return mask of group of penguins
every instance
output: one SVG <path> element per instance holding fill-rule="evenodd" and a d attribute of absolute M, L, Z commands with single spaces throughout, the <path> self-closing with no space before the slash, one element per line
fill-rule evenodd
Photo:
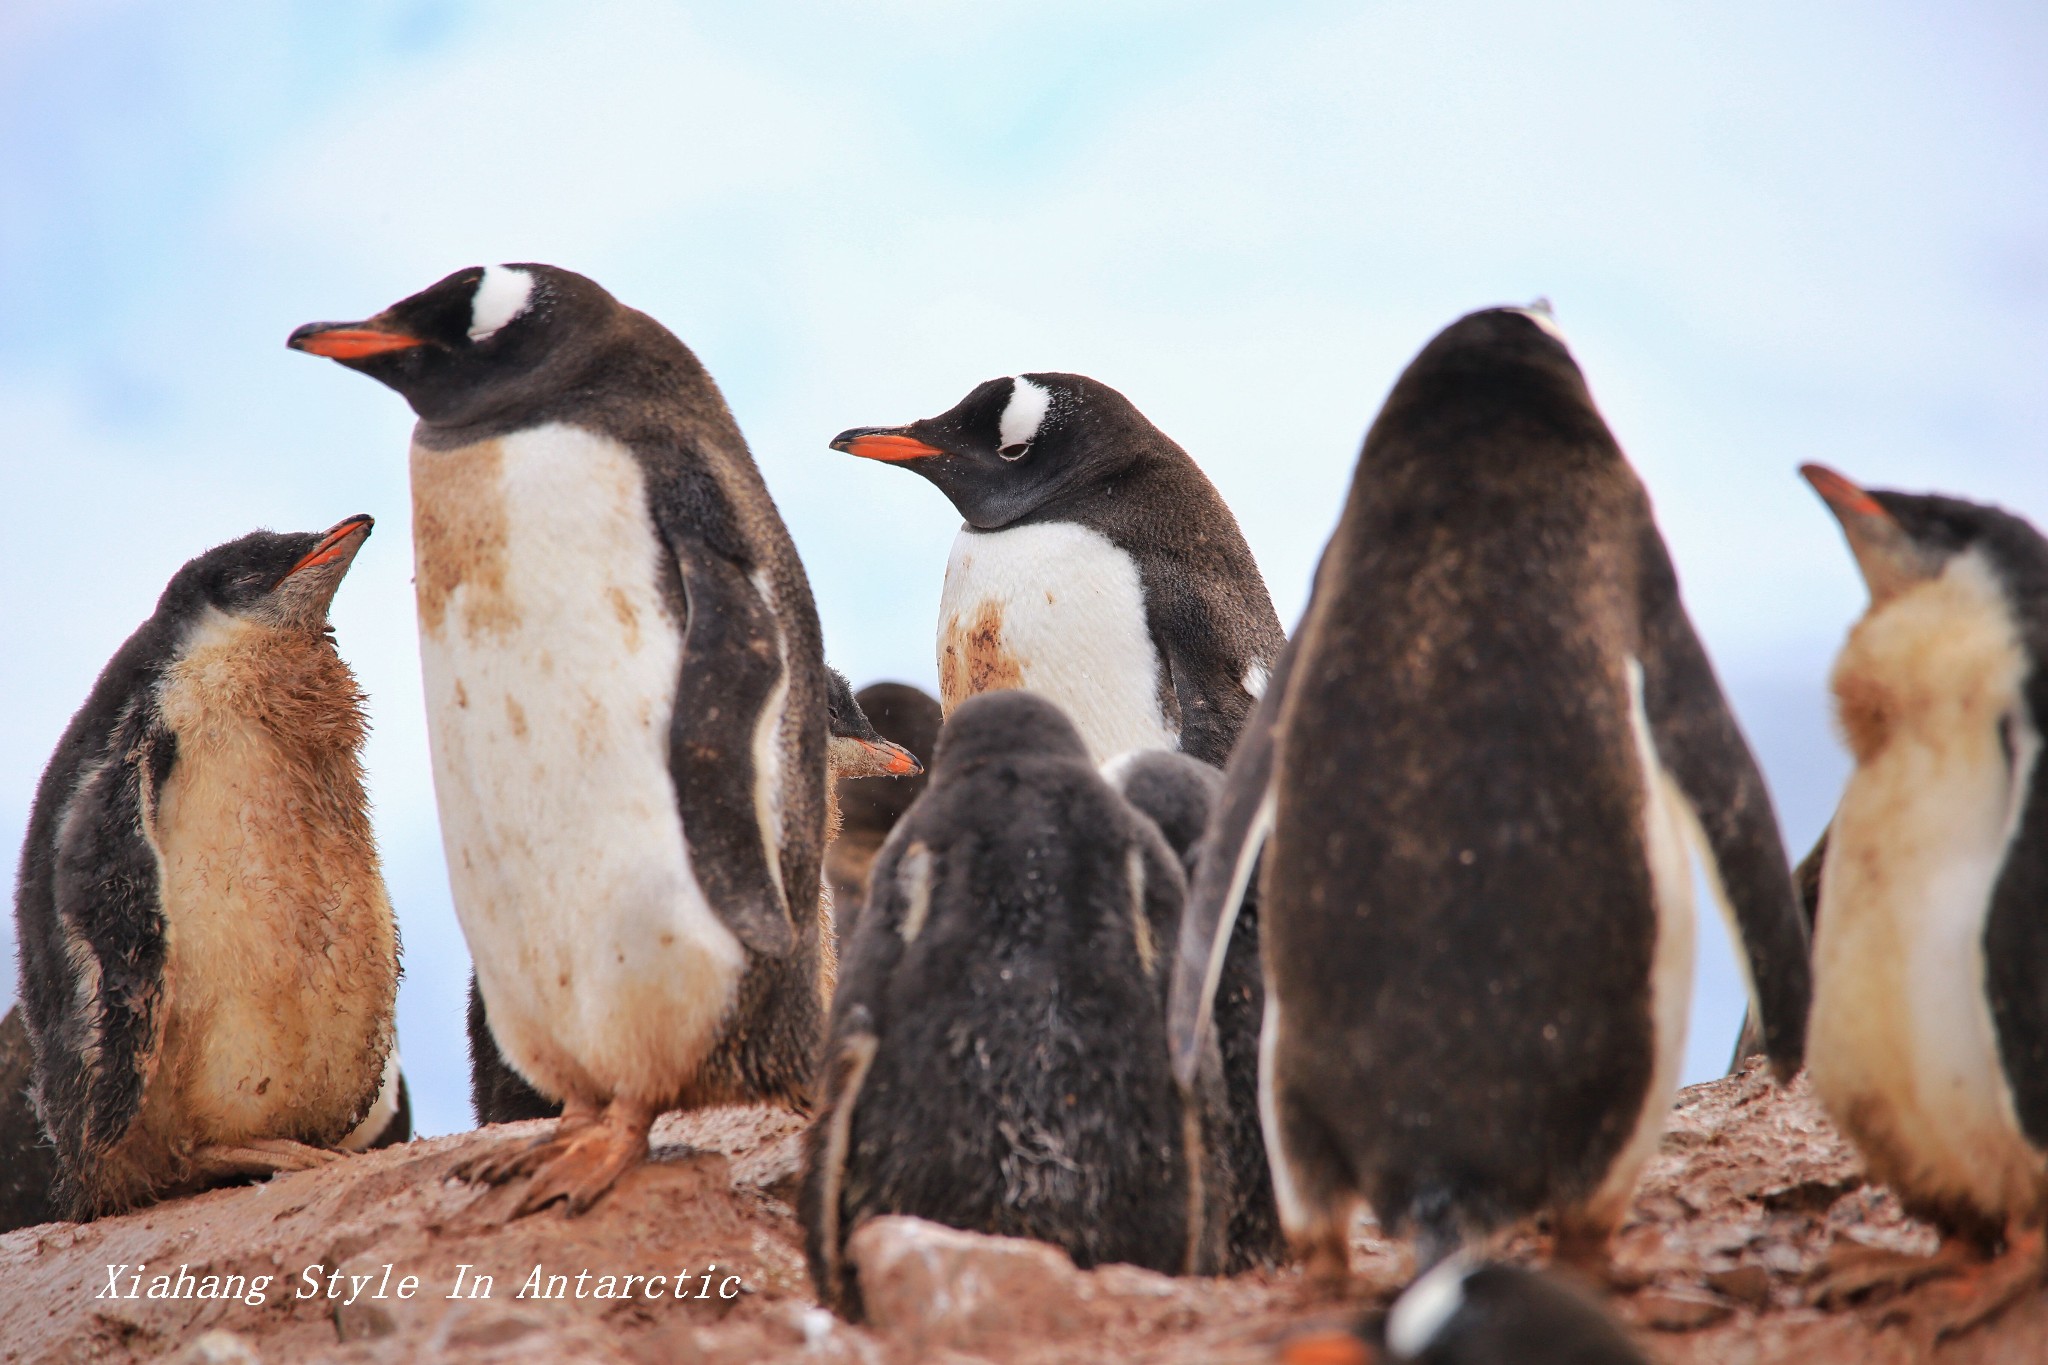
<path fill-rule="evenodd" d="M 826 663 L 806 573 L 731 414 L 697 357 L 659 323 L 567 269 L 524 263 L 462 270 L 362 322 L 307 324 L 288 344 L 379 380 L 410 403 L 415 585 L 434 781 L 455 907 L 475 965 L 469 1020 L 479 1121 L 559 1115 L 544 1137 L 489 1143 L 456 1177 L 517 1187 L 516 1213 L 588 1209 L 641 1160 L 664 1110 L 767 1101 L 810 1112 L 799 1212 L 818 1295 L 851 1319 L 862 1309 L 848 1238 L 871 1215 L 903 1213 L 1174 1273 L 1224 1273 L 1292 1258 L 1341 1283 L 1361 1200 L 1423 1271 L 1378 1328 L 1392 1360 L 1639 1360 L 1626 1336 L 1560 1282 L 1486 1258 L 1489 1240 L 1533 1225 L 1556 1261 L 1598 1272 L 1676 1092 L 1693 970 L 1692 858 L 1742 941 L 1755 1043 L 1782 1081 L 1800 1069 L 1878 1178 L 1945 1233 L 1978 1319 L 2039 1283 L 2048 1187 L 2048 818 L 2037 768 L 2048 698 L 2048 543 L 2015 515 L 1953 498 L 1867 490 L 1817 465 L 1803 471 L 1841 525 L 1871 597 L 1831 680 L 1855 768 L 1826 837 L 1794 881 L 1765 785 L 1688 618 L 1644 489 L 1602 419 L 1546 304 L 1476 311 L 1443 330 L 1409 363 L 1371 427 L 1303 620 L 1287 638 L 1231 512 L 1188 454 L 1104 383 L 1058 372 L 991 379 L 937 418 L 841 433 L 832 448 L 924 475 L 964 517 L 940 595 L 937 701 L 895 684 L 856 694 Z M 327 607 L 373 524 L 357 515 L 322 533 L 254 533 L 193 558 L 105 669 L 58 744 L 36 794 L 17 882 L 21 997 L 10 1040 L 28 1080 L 9 1158 L 51 1164 L 52 1214 L 85 1219 L 225 1182 L 314 1167 L 407 1132 L 392 1024 L 400 947 L 366 813 L 363 698 L 333 639 Z"/>

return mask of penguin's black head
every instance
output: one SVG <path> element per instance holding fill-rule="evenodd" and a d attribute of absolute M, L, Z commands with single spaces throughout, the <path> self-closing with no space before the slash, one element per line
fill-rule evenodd
<path fill-rule="evenodd" d="M 973 764 L 989 759 L 1023 757 L 1073 759 L 1089 764 L 1088 751 L 1073 723 L 1057 705 L 1041 696 L 1018 689 L 981 693 L 962 702 L 945 720 L 938 738 L 932 768 L 934 782 Z"/>
<path fill-rule="evenodd" d="M 1210 811 L 1222 787 L 1222 774 L 1217 768 L 1185 754 L 1163 750 L 1143 750 L 1119 756 L 1103 766 L 1104 777 L 1134 806 L 1156 824 L 1177 856 L 1185 863 L 1205 830 Z"/>
<path fill-rule="evenodd" d="M 327 612 L 338 586 L 374 525 L 368 514 L 348 518 L 326 532 L 280 533 L 260 530 L 206 551 L 183 566 L 168 584 L 157 606 L 158 616 L 188 617 L 208 609 L 277 626 L 319 632 L 327 626 Z"/>
<path fill-rule="evenodd" d="M 1034 373 L 986 381 L 944 414 L 900 426 L 855 428 L 841 433 L 830 443 L 833 449 L 907 467 L 940 487 L 971 526 L 985 530 L 1003 527 L 1075 491 L 1105 484 L 1124 472 L 1154 444 L 1167 441 L 1120 392 L 1082 375 Z"/>
<path fill-rule="evenodd" d="M 844 675 L 828 667 L 827 707 L 828 711 L 829 766 L 835 778 L 906 777 L 923 773 L 923 765 L 911 751 L 880 736 L 861 706 Z"/>
<path fill-rule="evenodd" d="M 1955 556 L 1974 550 L 1981 552 L 2003 579 L 2009 591 L 2030 596 L 2048 592 L 2048 542 L 2023 519 L 1995 507 L 1944 496 L 1865 489 L 1832 469 L 1809 463 L 1800 470 L 1838 520 L 1870 594 L 1873 607 L 1881 606 L 1915 584 L 1937 578 Z"/>
<path fill-rule="evenodd" d="M 610 321 L 622 310 L 610 294 L 588 278 L 546 264 L 522 263 L 465 268 L 361 322 L 305 324 L 287 339 L 291 348 L 330 358 L 382 382 L 404 396 L 421 419 L 431 424 L 457 426 L 487 418 L 513 400 L 572 386 L 589 366 Z"/>

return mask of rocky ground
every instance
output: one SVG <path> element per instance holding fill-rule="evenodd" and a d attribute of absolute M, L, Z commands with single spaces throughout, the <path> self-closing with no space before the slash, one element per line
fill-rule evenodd
<path fill-rule="evenodd" d="M 1348 1296 L 1313 1292 L 1294 1270 L 1222 1280 L 1176 1280 L 1123 1266 L 1083 1273 L 1039 1244 L 966 1236 L 905 1219 L 864 1228 L 856 1248 L 873 1323 L 849 1328 L 813 1303 L 791 1209 L 799 1123 L 771 1110 L 730 1110 L 662 1121 L 655 1158 L 587 1216 L 504 1220 L 514 1191 L 476 1189 L 448 1178 L 452 1166 L 484 1145 L 521 1140 L 545 1125 L 525 1124 L 412 1143 L 249 1188 L 220 1191 L 88 1225 L 49 1224 L 0 1237 L 0 1361 L 355 1362 L 863 1362 L 1271 1362 L 1292 1335 L 1347 1324 L 1388 1297 L 1408 1274 L 1403 1252 L 1360 1223 Z M 1856 1161 L 1801 1086 L 1782 1092 L 1754 1072 L 1686 1090 L 1617 1245 L 1608 1305 L 1635 1328 L 1652 1357 L 1672 1364 L 2048 1361 L 2048 1294 L 2039 1290 L 1984 1326 L 1937 1345 L 1934 1331 L 1959 1303 L 1957 1279 L 1934 1279 L 1901 1292 L 1862 1289 L 1859 1268 L 1934 1249 L 1932 1231 L 1903 1217 L 1887 1192 L 1864 1183 Z M 193 1292 L 223 1292 L 241 1274 L 241 1298 L 147 1298 L 151 1279 L 184 1271 Z M 566 1298 L 519 1297 L 539 1266 L 542 1290 L 559 1274 Z M 658 1298 L 614 1278 L 665 1275 Z M 1505 1244 L 1505 1255 L 1532 1255 L 1538 1244 L 1529 1236 Z"/>

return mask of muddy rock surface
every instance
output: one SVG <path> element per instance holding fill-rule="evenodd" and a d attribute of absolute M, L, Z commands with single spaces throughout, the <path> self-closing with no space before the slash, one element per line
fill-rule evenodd
<path fill-rule="evenodd" d="M 0 1237 L 0 1362 L 360 1363 L 405 1362 L 850 1362 L 1270 1362 L 1294 1335 L 1345 1327 L 1382 1307 L 1411 1272 L 1406 1252 L 1363 1218 L 1355 1231 L 1349 1292 L 1314 1291 L 1294 1269 L 1222 1279 L 1175 1279 L 1120 1265 L 1082 1272 L 1051 1248 L 891 1218 L 867 1224 L 853 1241 L 870 1320 L 849 1326 L 814 1303 L 792 1210 L 801 1120 L 768 1108 L 667 1116 L 655 1130 L 656 1158 L 579 1219 L 553 1212 L 507 1221 L 517 1189 L 483 1189 L 450 1178 L 460 1160 L 493 1144 L 531 1140 L 547 1123 L 514 1124 L 377 1151 L 247 1188 L 223 1190 L 87 1225 L 44 1224 Z M 1992 1320 L 1945 1340 L 1970 1281 L 1864 1272 L 1934 1251 L 1936 1238 L 1863 1174 L 1802 1083 L 1780 1090 L 1757 1069 L 1683 1092 L 1598 1292 L 1656 1360 L 1682 1365 L 2048 1361 L 2048 1294 L 2038 1289 Z M 1503 1239 L 1498 1254 L 1528 1261 L 1543 1255 L 1539 1231 Z"/>

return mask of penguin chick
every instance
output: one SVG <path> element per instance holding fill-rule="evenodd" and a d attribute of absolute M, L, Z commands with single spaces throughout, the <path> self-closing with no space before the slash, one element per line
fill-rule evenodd
<path fill-rule="evenodd" d="M 172 577 L 153 614 L 115 654 L 62 738 L 35 794 L 17 892 L 23 1012 L 34 1051 L 38 1116 L 54 1144 L 69 1209 L 93 1217 L 225 1180 L 321 1165 L 373 1107 L 392 1048 L 399 940 L 371 835 L 359 753 L 367 729 L 356 680 L 337 652 L 326 619 L 331 598 L 372 526 L 359 515 L 322 534 L 257 532 L 199 555 Z"/>
<path fill-rule="evenodd" d="M 842 827 L 826 852 L 826 868 L 840 940 L 850 940 L 857 915 L 866 895 L 870 866 L 895 823 L 923 792 L 926 779 L 922 773 L 911 776 L 841 776 L 833 782 L 842 815 Z M 929 765 L 942 719 L 939 702 L 921 689 L 904 683 L 884 682 L 867 685 L 854 696 L 879 736 L 909 751 L 922 766 Z"/>
<path fill-rule="evenodd" d="M 506 1062 L 492 1035 L 483 999 L 472 972 L 466 1018 L 471 1067 L 472 1103 L 479 1125 L 553 1117 L 562 1113 L 562 1104 L 544 1098 Z M 844 677 L 835 670 L 828 670 L 828 828 L 838 820 L 829 798 L 840 774 L 923 773 L 915 754 L 879 737 Z"/>
<path fill-rule="evenodd" d="M 527 1176 L 515 1216 L 564 1200 L 572 1214 L 588 1208 L 645 1157 L 652 1118 L 666 1108 L 763 1101 L 805 1108 L 830 980 L 829 914 L 818 897 L 825 830 L 826 677 L 817 613 L 800 560 L 742 436 L 709 374 L 676 336 L 580 274 L 533 263 L 463 269 L 363 322 L 307 324 L 287 344 L 362 372 L 399 392 L 418 415 L 411 450 L 417 600 L 430 749 L 453 900 L 499 1049 L 541 1093 L 564 1104 L 562 1123 L 527 1150 L 486 1153 L 457 1174 L 495 1184 Z"/>
<path fill-rule="evenodd" d="M 2042 1226 L 2048 1215 L 2048 779 L 2038 761 L 2048 712 L 2048 542 L 2016 515 L 1952 498 L 1865 490 L 1835 472 L 1812 464 L 1801 469 L 1838 520 L 1870 593 L 1870 604 L 1840 652 L 1831 681 L 1840 729 L 1855 762 L 1827 839 L 1819 892 L 1808 1063 L 1816 1095 L 1865 1157 L 1872 1176 L 1894 1187 L 1905 1207 L 1966 1244 L 2022 1243 L 2032 1249 L 2022 1283 L 2038 1284 Z M 1992 1295 L 1978 1306 L 1987 1313 L 2003 1303 Z"/>
<path fill-rule="evenodd" d="M 968 695 L 1018 686 L 1047 696 L 1066 710 L 1098 762 L 1135 748 L 1176 748 L 1220 767 L 1263 686 L 1283 636 L 1260 573 L 1230 510 L 1192 459 L 1116 390 L 1083 375 L 1035 373 L 986 381 L 945 414 L 899 427 L 858 428 L 841 433 L 831 445 L 850 454 L 903 465 L 937 485 L 965 519 L 949 560 L 941 602 L 937 648 L 942 701 L 949 715 Z"/>
<path fill-rule="evenodd" d="M 1216 1054 L 1213 1066 L 1190 1098 L 1201 1118 L 1204 1160 L 1203 1236 L 1209 1265 L 1224 1274 L 1279 1262 L 1284 1252 L 1257 1103 L 1258 1034 L 1263 1011 L 1263 987 L 1257 937 L 1257 896 L 1254 888 L 1237 915 L 1219 984 L 1211 1005 Z M 1204 851 L 1204 836 L 1223 789 L 1222 775 L 1210 766 L 1181 754 L 1145 750 L 1104 764 L 1104 777 L 1136 808 L 1152 820 L 1180 858 L 1192 888 Z M 1178 944 L 1168 960 L 1178 960 Z"/>
<path fill-rule="evenodd" d="M 1691 987 L 1691 844 L 1739 933 L 1773 1062 L 1787 1076 L 1799 1063 L 1809 986 L 1805 938 L 1767 790 L 1686 615 L 1646 494 L 1599 414 L 1555 323 L 1522 309 L 1490 309 L 1463 318 L 1432 339 L 1397 381 L 1369 433 L 1294 649 L 1273 742 L 1260 928 L 1267 987 L 1260 1073 L 1262 1117 L 1282 1224 L 1320 1277 L 1347 1274 L 1346 1224 L 1361 1196 L 1390 1230 L 1416 1234 L 1426 1264 L 1468 1239 L 1541 1215 L 1552 1221 L 1560 1257 L 1598 1263 L 1660 1133 L 1677 1084 Z"/>
<path fill-rule="evenodd" d="M 1160 975 L 1185 884 L 1176 859 L 1155 828 L 1099 778 L 1074 727 L 1048 700 L 1014 690 L 964 701 L 942 729 L 926 793 L 899 824 L 876 864 L 869 902 L 844 961 L 824 1070 L 825 1110 L 806 1136 L 806 1169 L 800 1204 L 811 1274 L 822 1298 L 850 1317 L 860 1315 L 859 1289 L 843 1259 L 844 1239 L 869 1215 L 907 1213 L 976 1232 L 1037 1238 L 1063 1247 L 1081 1267 L 1118 1260 L 1176 1273 L 1190 1261 L 1190 1150 L 1165 1051 Z"/>
<path fill-rule="evenodd" d="M 18 1002 L 0 1021 L 0 1233 L 60 1219 L 64 1214 L 55 1197 L 59 1176 L 54 1153 L 36 1116 L 32 1093 L 34 1065 L 27 1031 Z"/>

